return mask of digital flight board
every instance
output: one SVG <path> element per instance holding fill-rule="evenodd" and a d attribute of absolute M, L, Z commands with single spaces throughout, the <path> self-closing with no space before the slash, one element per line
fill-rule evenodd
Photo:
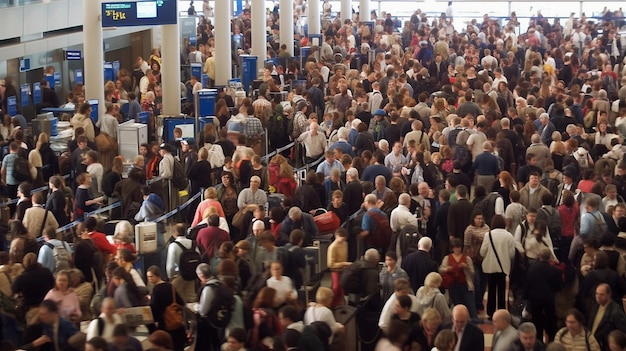
<path fill-rule="evenodd" d="M 177 11 L 176 0 L 156 0 L 152 1 L 136 1 L 114 2 L 102 2 L 102 27 L 142 26 L 161 25 L 177 24 Z"/>

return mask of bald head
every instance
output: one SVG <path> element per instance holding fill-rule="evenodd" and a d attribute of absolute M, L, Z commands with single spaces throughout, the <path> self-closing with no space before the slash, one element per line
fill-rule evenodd
<path fill-rule="evenodd" d="M 454 328 L 457 333 L 461 332 L 465 327 L 469 321 L 470 317 L 468 308 L 465 305 L 459 304 L 455 305 L 452 311 L 452 316 Z"/>
<path fill-rule="evenodd" d="M 509 326 L 511 325 L 511 316 L 509 312 L 507 310 L 501 309 L 502 310 L 498 310 L 493 314 L 492 318 L 495 331 L 496 330 L 500 330 L 500 331 L 505 329 Z"/>
<path fill-rule="evenodd" d="M 411 200 L 410 195 L 406 193 L 402 193 L 399 197 L 398 199 L 398 203 L 401 205 L 408 207 L 410 204 Z"/>

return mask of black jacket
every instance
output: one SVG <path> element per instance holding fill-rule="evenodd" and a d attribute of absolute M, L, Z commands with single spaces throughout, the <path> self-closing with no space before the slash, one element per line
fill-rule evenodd
<path fill-rule="evenodd" d="M 412 290 L 417 291 L 424 283 L 425 277 L 432 272 L 437 272 L 438 268 L 437 263 L 433 260 L 428 252 L 420 250 L 409 254 L 402 261 L 401 268 L 404 269 L 409 277 Z"/>
<path fill-rule="evenodd" d="M 626 317 L 622 306 L 614 301 L 610 301 L 598 326 L 594 334 L 594 336 L 603 350 L 609 350 L 608 343 L 608 336 L 611 331 L 615 330 L 619 330 L 626 333 Z M 594 300 L 588 320 L 588 329 L 591 330 L 593 326 L 594 320 L 598 311 L 599 306 Z"/>
<path fill-rule="evenodd" d="M 462 336 L 460 340 L 460 344 L 459 351 L 469 351 L 484 350 L 484 334 L 482 330 L 478 327 L 470 322 L 468 322 L 463 332 Z M 450 322 L 445 324 L 441 327 L 439 331 L 449 329 L 447 330 L 452 330 L 452 323 Z"/>
<path fill-rule="evenodd" d="M 49 269 L 48 269 L 39 265 L 35 267 L 27 269 L 16 278 L 11 287 L 14 294 L 21 294 L 23 298 L 23 306 L 26 308 L 38 306 L 43 300 L 48 291 L 53 288 L 55 283 L 54 278 Z"/>
<path fill-rule="evenodd" d="M 50 211 L 54 216 L 60 226 L 66 225 L 69 221 L 65 210 L 66 202 L 62 189 L 51 193 L 48 197 L 46 204 L 46 209 Z"/>
<path fill-rule="evenodd" d="M 548 262 L 544 261 L 540 261 L 529 267 L 525 281 L 524 297 L 529 300 L 542 304 L 551 305 L 555 305 L 555 294 L 561 288 L 562 276 L 559 270 Z"/>

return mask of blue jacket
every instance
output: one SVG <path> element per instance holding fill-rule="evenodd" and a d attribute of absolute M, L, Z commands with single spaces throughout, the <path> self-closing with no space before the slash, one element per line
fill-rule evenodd
<path fill-rule="evenodd" d="M 312 245 L 313 238 L 315 238 L 319 233 L 318 227 L 315 223 L 312 215 L 303 212 L 302 217 L 300 221 L 296 222 L 287 216 L 283 221 L 281 225 L 279 233 L 281 238 L 287 242 L 289 241 L 289 236 L 292 230 L 297 229 L 302 229 L 305 233 L 303 247 Z"/>

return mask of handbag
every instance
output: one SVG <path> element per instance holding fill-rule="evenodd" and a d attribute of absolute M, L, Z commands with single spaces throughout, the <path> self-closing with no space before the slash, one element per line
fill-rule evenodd
<path fill-rule="evenodd" d="M 3 295 L 5 294 L 0 294 L 0 314 L 15 318 L 19 315 L 20 307 L 19 300 L 11 296 Z M 2 273 L 6 276 L 7 281 L 11 284 L 11 279 L 6 271 Z"/>
<path fill-rule="evenodd" d="M 504 273 L 503 267 L 500 259 L 494 244 L 492 237 L 492 233 L 493 232 L 489 231 L 489 237 L 490 243 L 497 260 L 498 264 L 500 267 L 502 273 Z"/>
<path fill-rule="evenodd" d="M 341 224 L 340 220 L 336 213 L 332 211 L 328 211 L 318 215 L 313 218 L 316 225 L 320 234 L 331 233 L 335 231 Z"/>

